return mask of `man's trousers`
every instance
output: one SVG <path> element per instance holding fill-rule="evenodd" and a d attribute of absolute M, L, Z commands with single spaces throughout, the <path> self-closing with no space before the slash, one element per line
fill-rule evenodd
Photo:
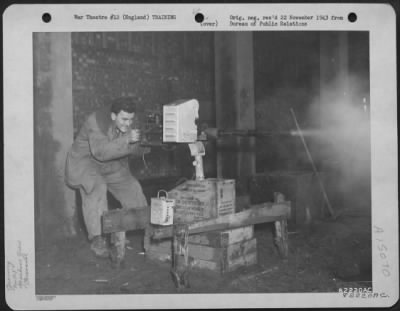
<path fill-rule="evenodd" d="M 104 211 L 108 211 L 107 191 L 110 191 L 113 196 L 120 202 L 123 208 L 130 209 L 142 208 L 149 205 L 143 193 L 142 188 L 137 179 L 132 176 L 129 171 L 123 169 L 115 172 L 104 174 L 97 173 L 93 175 L 95 181 L 95 185 L 93 189 L 90 193 L 86 193 L 81 187 L 80 191 L 82 199 L 82 208 L 89 239 L 90 240 L 95 236 L 101 235 L 101 217 Z"/>

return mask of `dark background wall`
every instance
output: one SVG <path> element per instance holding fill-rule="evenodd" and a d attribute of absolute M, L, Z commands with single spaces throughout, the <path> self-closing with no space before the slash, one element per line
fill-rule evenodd
<path fill-rule="evenodd" d="M 369 125 L 364 129 L 369 117 L 369 41 L 368 32 L 254 32 L 254 71 L 256 111 L 256 128 L 274 133 L 271 137 L 257 139 L 256 169 L 258 173 L 281 170 L 311 169 L 310 163 L 298 136 L 287 135 L 296 128 L 290 109 L 294 110 L 301 128 L 305 130 L 305 136 L 318 167 L 324 169 L 324 161 L 333 154 L 343 156 L 342 150 L 359 141 L 351 127 L 358 123 L 365 131 L 361 139 L 369 139 Z M 369 144 L 364 144 L 360 153 L 369 154 Z M 311 135 L 307 135 L 309 129 L 322 130 Z M 333 127 L 338 135 L 331 136 Z M 348 136 L 348 139 L 339 139 L 339 136 Z M 321 141 L 330 141 L 330 144 L 322 144 Z M 368 157 L 362 157 L 361 162 Z M 343 162 L 343 167 L 348 168 Z"/>
<path fill-rule="evenodd" d="M 268 32 L 254 34 L 256 120 L 257 128 L 270 131 L 276 134 L 269 137 L 257 140 L 256 173 L 270 174 L 279 170 L 289 177 L 291 171 L 313 171 L 299 136 L 286 135 L 289 131 L 297 129 L 290 112 L 290 107 L 294 110 L 316 166 L 323 173 L 324 183 L 332 204 L 338 208 L 345 206 L 360 207 L 369 213 L 371 184 L 370 173 L 370 158 L 371 148 L 370 144 L 369 99 L 369 32 Z M 272 184 L 264 187 L 277 189 Z"/>
<path fill-rule="evenodd" d="M 266 172 L 281 169 L 300 169 L 308 166 L 307 158 L 305 158 L 304 149 L 301 144 L 300 140 L 288 135 L 291 130 L 295 129 L 295 124 L 289 109 L 294 109 L 301 127 L 313 127 L 319 120 L 307 120 L 307 109 L 312 103 L 319 92 L 320 67 L 319 32 L 255 32 L 254 37 L 254 44 L 256 116 L 256 125 L 258 130 L 270 131 L 276 135 L 257 140 L 256 172 Z"/>

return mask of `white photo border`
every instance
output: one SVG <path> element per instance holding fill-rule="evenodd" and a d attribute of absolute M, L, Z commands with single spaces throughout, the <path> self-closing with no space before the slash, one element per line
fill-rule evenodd
<path fill-rule="evenodd" d="M 322 307 L 387 307 L 396 303 L 399 297 L 398 228 L 398 189 L 396 43 L 396 15 L 391 5 L 383 4 L 279 4 L 91 4 L 13 5 L 7 8 L 3 15 L 4 146 L 5 258 L 5 269 L 7 278 L 7 262 L 15 260 L 21 244 L 27 256 L 27 264 L 30 268 L 30 282 L 26 289 L 6 290 L 6 299 L 9 306 L 16 309 L 84 309 L 88 308 L 103 309 L 211 308 Z M 368 31 L 370 35 L 370 52 L 371 151 L 373 283 L 374 291 L 387 295 L 376 299 L 346 298 L 338 293 L 196 294 L 141 295 L 96 295 L 96 300 L 90 295 L 60 295 L 51 300 L 37 300 L 35 293 L 34 201 L 33 130 L 33 70 L 32 33 L 37 32 L 178 31 L 201 31 Z M 305 27 L 239 27 L 229 26 L 229 15 L 259 15 L 266 11 L 276 14 L 315 15 L 328 15 L 344 16 L 345 20 L 325 22 L 313 20 Z M 175 20 L 140 21 L 130 22 L 123 20 L 116 21 L 104 20 L 76 20 L 73 15 L 109 15 L 116 12 L 123 14 L 170 14 L 178 16 Z M 209 21 L 217 21 L 217 27 L 203 27 L 194 20 L 194 14 L 202 12 Z M 350 23 L 346 18 L 351 11 L 358 15 L 358 22 Z M 45 12 L 51 13 L 52 19 L 51 23 L 44 23 L 41 16 Z"/>

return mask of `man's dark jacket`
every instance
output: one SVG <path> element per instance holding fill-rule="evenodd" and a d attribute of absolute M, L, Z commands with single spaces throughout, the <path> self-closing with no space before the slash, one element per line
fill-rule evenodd
<path fill-rule="evenodd" d="M 90 115 L 85 122 L 79 132 L 67 155 L 65 175 L 66 183 L 73 187 L 83 187 L 86 193 L 90 193 L 93 189 L 97 175 L 107 174 L 115 172 L 119 170 L 129 170 L 128 159 L 128 155 L 142 155 L 145 149 L 140 147 L 138 143 L 130 143 L 130 133 L 126 133 L 118 136 L 117 131 L 111 118 L 110 107 L 105 107 Z"/>

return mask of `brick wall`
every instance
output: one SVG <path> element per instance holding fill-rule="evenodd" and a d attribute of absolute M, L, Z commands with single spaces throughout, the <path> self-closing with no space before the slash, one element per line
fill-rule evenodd
<path fill-rule="evenodd" d="M 195 98 L 199 100 L 201 105 L 200 112 L 206 114 L 209 109 L 214 96 L 213 39 L 212 33 L 168 32 L 110 32 L 106 33 L 72 33 L 72 58 L 74 113 L 74 128 L 76 133 L 87 115 L 98 107 L 105 105 L 113 98 L 123 96 L 132 96 L 136 98 L 142 110 L 162 110 L 162 105 L 174 100 L 184 98 Z"/>
<path fill-rule="evenodd" d="M 122 96 L 134 97 L 139 104 L 139 120 L 145 111 L 154 111 L 161 112 L 163 105 L 178 99 L 195 98 L 200 102 L 200 119 L 212 124 L 215 122 L 214 85 L 214 71 L 213 34 L 208 32 L 107 32 L 105 33 L 72 33 L 72 60 L 74 115 L 74 132 L 75 136 L 88 114 L 100 107 L 106 105 L 114 98 Z M 140 160 L 133 163 L 135 174 L 140 178 L 155 176 L 176 174 L 190 176 L 193 170 L 189 149 L 183 145 L 171 154 L 161 149 L 155 149 L 147 158 L 148 170 Z"/>

